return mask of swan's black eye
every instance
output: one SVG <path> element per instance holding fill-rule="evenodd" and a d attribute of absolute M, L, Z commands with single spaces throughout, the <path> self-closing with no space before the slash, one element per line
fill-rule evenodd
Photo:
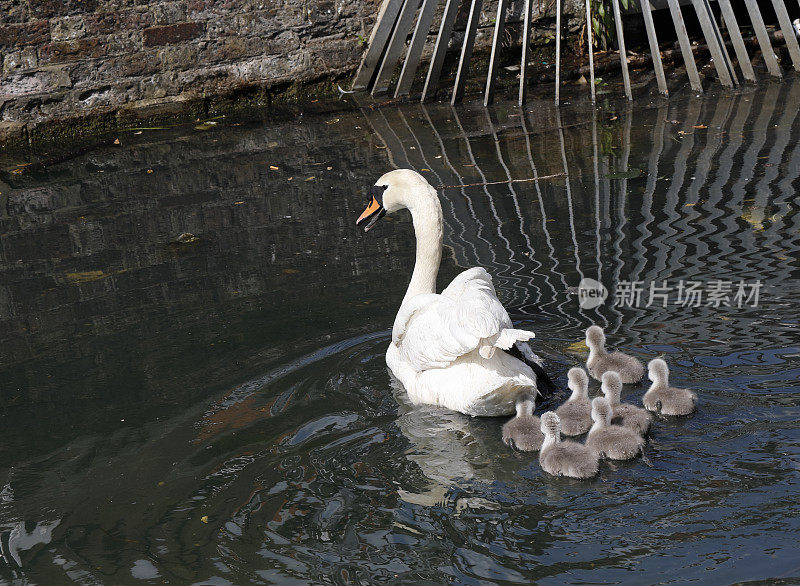
<path fill-rule="evenodd" d="M 383 208 L 383 202 L 382 200 L 384 191 L 389 187 L 386 185 L 375 185 L 369 188 L 369 193 L 370 197 L 374 198 Z"/>

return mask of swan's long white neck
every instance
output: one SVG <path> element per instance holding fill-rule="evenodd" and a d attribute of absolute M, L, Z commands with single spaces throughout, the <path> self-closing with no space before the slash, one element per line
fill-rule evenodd
<path fill-rule="evenodd" d="M 436 293 L 436 280 L 441 259 L 443 234 L 443 219 L 441 206 L 437 194 L 432 187 L 429 192 L 425 193 L 421 190 L 410 195 L 407 206 L 412 216 L 416 239 L 416 256 L 414 269 L 403 303 L 415 296 L 421 294 Z"/>

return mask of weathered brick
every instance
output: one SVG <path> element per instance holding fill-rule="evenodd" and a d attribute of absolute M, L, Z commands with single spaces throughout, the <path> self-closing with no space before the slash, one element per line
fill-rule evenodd
<path fill-rule="evenodd" d="M 139 31 L 121 31 L 115 34 L 109 35 L 104 39 L 105 52 L 109 55 L 135 54 L 141 51 L 143 44 L 143 34 Z"/>
<path fill-rule="evenodd" d="M 0 24 L 23 23 L 29 18 L 29 9 L 26 0 L 6 0 L 3 4 L 3 8 L 0 12 Z"/>
<path fill-rule="evenodd" d="M 97 12 L 93 14 L 85 16 L 86 27 L 87 35 L 92 36 L 115 33 L 120 31 L 131 30 L 141 30 L 153 24 L 152 15 L 150 12 L 144 9 L 132 9 L 130 10 Z"/>
<path fill-rule="evenodd" d="M 97 0 L 29 0 L 30 9 L 35 17 L 44 18 L 52 18 L 52 17 L 83 13 L 91 13 L 97 9 Z"/>
<path fill-rule="evenodd" d="M 22 46 L 33 45 L 38 45 L 50 41 L 50 25 L 48 20 L 38 20 L 29 23 L 21 24 L 15 24 L 0 26 L 0 48 L 10 48 L 15 49 Z"/>
<path fill-rule="evenodd" d="M 40 51 L 40 59 L 42 63 L 60 63 L 74 61 L 80 59 L 98 57 L 105 54 L 105 49 L 98 38 L 90 38 L 88 39 L 80 39 L 73 41 L 51 43 L 43 46 Z"/>
<path fill-rule="evenodd" d="M 302 5 L 293 4 L 271 10 L 267 10 L 235 15 L 233 21 L 230 26 L 241 35 L 256 35 L 278 31 L 288 28 L 302 25 L 304 18 Z"/>
<path fill-rule="evenodd" d="M 51 28 L 50 32 L 52 41 L 65 41 L 77 39 L 85 35 L 85 23 L 82 16 L 68 16 L 51 20 Z"/>
<path fill-rule="evenodd" d="M 31 47 L 27 47 L 20 50 L 9 53 L 4 56 L 3 63 L 3 75 L 8 75 L 15 72 L 27 70 L 35 68 L 38 63 L 37 53 L 35 48 Z"/>
<path fill-rule="evenodd" d="M 181 45 L 169 46 L 160 51 L 161 63 L 161 70 L 167 71 L 174 70 L 184 70 L 193 67 L 197 67 L 199 47 L 183 44 Z"/>
<path fill-rule="evenodd" d="M 166 25 L 178 23 L 186 20 L 187 16 L 187 9 L 185 0 L 176 2 L 162 2 L 154 3 L 149 7 L 153 18 L 153 22 L 157 25 Z"/>
<path fill-rule="evenodd" d="M 134 53 L 120 56 L 112 62 L 103 66 L 110 74 L 122 78 L 130 78 L 153 74 L 161 70 L 162 65 L 158 50 L 152 49 L 144 52 Z"/>
<path fill-rule="evenodd" d="M 202 34 L 203 28 L 202 23 L 192 22 L 186 22 L 172 25 L 153 27 L 148 28 L 144 30 L 144 45 L 148 47 L 172 44 L 196 38 Z"/>
<path fill-rule="evenodd" d="M 225 13 L 233 11 L 246 11 L 247 7 L 242 6 L 242 2 L 238 0 L 188 0 L 187 5 L 189 13 L 195 13 L 208 11 L 212 11 Z"/>

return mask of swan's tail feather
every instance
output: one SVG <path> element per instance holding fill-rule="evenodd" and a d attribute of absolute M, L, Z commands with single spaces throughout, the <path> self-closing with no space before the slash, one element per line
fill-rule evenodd
<path fill-rule="evenodd" d="M 540 398 L 545 398 L 554 392 L 556 388 L 552 380 L 547 374 L 543 367 L 543 360 L 533 352 L 527 343 L 522 342 L 513 344 L 506 352 L 525 363 L 533 370 L 536 377 L 537 388 Z"/>
<path fill-rule="evenodd" d="M 517 349 L 519 350 L 524 357 L 524 361 L 529 361 L 537 364 L 542 367 L 544 367 L 544 360 L 532 350 L 531 346 L 527 343 L 520 342 L 515 344 Z"/>
<path fill-rule="evenodd" d="M 529 331 L 510 328 L 506 328 L 501 331 L 493 345 L 498 348 L 505 350 L 509 350 L 517 341 L 526 341 L 536 336 L 534 333 Z"/>

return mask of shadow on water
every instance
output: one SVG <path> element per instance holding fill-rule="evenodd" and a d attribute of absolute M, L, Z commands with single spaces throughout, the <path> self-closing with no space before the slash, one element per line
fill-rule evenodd
<path fill-rule="evenodd" d="M 723 582 L 798 577 L 796 496 L 800 471 L 799 296 L 800 79 L 723 94 L 605 110 L 492 107 L 409 106 L 364 111 L 270 127 L 258 125 L 127 133 L 119 145 L 3 174 L 0 248 L 0 390 L 3 438 L 0 448 L 0 579 L 49 583 L 204 582 L 478 582 L 651 581 L 652 575 Z M 647 449 L 652 468 L 641 462 L 603 465 L 597 480 L 578 482 L 545 477 L 534 456 L 512 453 L 500 443 L 498 422 L 410 404 L 383 364 L 389 329 L 410 274 L 414 244 L 408 215 L 399 214 L 364 236 L 353 226 L 368 185 L 393 166 L 416 168 L 440 189 L 446 224 L 441 286 L 466 266 L 486 266 L 515 321 L 532 328 L 562 388 L 566 369 L 585 358 L 576 342 L 590 323 L 602 323 L 613 341 L 646 360 L 663 354 L 673 367 L 675 383 L 698 391 L 701 411 L 685 420 L 659 420 Z M 730 306 L 677 304 L 678 282 L 731 280 Z M 584 277 L 599 280 L 610 290 L 608 302 L 583 310 L 572 291 Z M 762 283 L 758 305 L 734 301 L 738 281 Z M 639 303 L 614 303 L 625 282 L 642 284 Z M 671 296 L 650 298 L 650 287 L 671 287 Z M 627 395 L 636 402 L 645 389 L 635 386 Z M 175 243 L 183 231 L 197 240 Z"/>

